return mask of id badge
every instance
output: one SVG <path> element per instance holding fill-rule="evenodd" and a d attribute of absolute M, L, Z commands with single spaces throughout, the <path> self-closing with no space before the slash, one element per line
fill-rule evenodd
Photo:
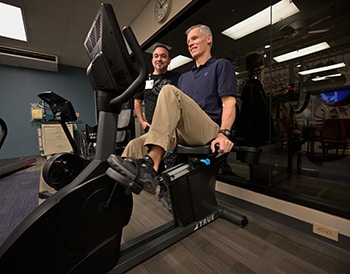
<path fill-rule="evenodd" d="M 152 89 L 154 85 L 154 80 L 152 79 L 150 80 L 146 80 L 145 89 Z"/>

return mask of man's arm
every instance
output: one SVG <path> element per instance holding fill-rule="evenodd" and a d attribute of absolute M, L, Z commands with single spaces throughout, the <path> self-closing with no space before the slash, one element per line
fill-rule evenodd
<path fill-rule="evenodd" d="M 235 97 L 231 96 L 223 96 L 221 99 L 223 108 L 220 129 L 226 129 L 231 130 L 232 127 L 236 117 L 236 101 Z M 230 152 L 234 144 L 223 134 L 219 133 L 216 139 L 213 140 L 211 144 L 211 148 L 214 153 L 215 149 L 215 145 L 217 142 L 220 146 L 219 152 L 222 153 L 226 153 Z"/>
<path fill-rule="evenodd" d="M 134 101 L 134 105 L 135 113 L 140 124 L 142 128 L 143 129 L 144 129 L 148 126 L 149 128 L 150 124 L 149 123 L 145 121 L 143 117 L 142 104 L 143 100 L 135 98 Z"/>
<path fill-rule="evenodd" d="M 225 96 L 221 98 L 222 100 L 223 105 L 222 120 L 221 124 L 220 129 L 231 129 L 234 123 L 236 115 L 236 101 L 235 97 L 231 96 Z"/>

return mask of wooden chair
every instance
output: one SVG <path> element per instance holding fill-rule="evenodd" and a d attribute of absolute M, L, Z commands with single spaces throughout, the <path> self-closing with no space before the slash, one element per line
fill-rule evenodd
<path fill-rule="evenodd" d="M 323 157 L 328 158 L 328 152 L 331 148 L 336 150 L 336 156 L 338 156 L 338 150 L 341 149 L 343 157 L 345 155 L 345 151 L 350 141 L 349 128 L 350 122 L 349 124 L 350 119 L 328 119 L 324 122 L 320 135 L 321 146 L 323 153 Z"/>

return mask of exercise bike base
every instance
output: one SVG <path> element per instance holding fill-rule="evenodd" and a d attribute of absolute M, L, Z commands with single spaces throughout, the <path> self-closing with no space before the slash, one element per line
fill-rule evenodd
<path fill-rule="evenodd" d="M 115 192 L 115 182 L 105 175 L 106 164 L 93 161 L 90 165 L 92 171 L 79 175 L 80 179 L 73 182 L 50 197 L 26 218 L 13 232 L 0 248 L 0 270 L 6 273 L 60 273 L 103 273 L 113 268 L 118 260 L 120 249 L 120 243 L 123 227 L 129 222 L 133 206 L 132 195 L 126 195 L 124 189 L 117 185 Z M 96 173 L 98 169 L 101 173 L 92 179 L 80 182 L 81 177 L 89 177 L 91 173 Z"/>

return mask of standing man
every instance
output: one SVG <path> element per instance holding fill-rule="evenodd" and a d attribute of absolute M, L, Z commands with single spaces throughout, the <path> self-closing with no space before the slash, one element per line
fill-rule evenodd
<path fill-rule="evenodd" d="M 158 169 L 161 162 L 167 151 L 173 150 L 178 143 L 194 146 L 204 145 L 210 142 L 212 151 L 215 152 L 215 145 L 219 144 L 219 153 L 227 153 L 231 151 L 234 145 L 230 134 L 236 115 L 235 109 L 236 101 L 236 78 L 232 64 L 227 59 L 216 59 L 212 57 L 211 52 L 213 38 L 210 28 L 204 25 L 196 25 L 186 30 L 188 50 L 196 62 L 192 70 L 181 75 L 178 82 L 178 88 L 171 85 L 165 85 L 159 95 L 149 132 L 130 141 L 121 156 L 111 154 L 108 160 L 111 167 L 107 171 L 108 176 L 118 181 L 122 175 L 131 185 L 135 184 L 147 191 L 154 194 L 157 185 Z"/>
<path fill-rule="evenodd" d="M 169 51 L 166 46 L 159 44 L 153 49 L 151 62 L 153 67 L 153 72 L 146 81 L 144 91 L 138 94 L 134 98 L 134 107 L 137 118 L 143 130 L 147 132 L 151 125 L 155 107 L 157 102 L 158 96 L 163 87 L 168 84 L 171 84 L 176 86 L 180 73 L 167 70 L 171 60 Z M 159 191 L 158 198 L 162 203 L 165 206 L 170 210 L 167 189 L 164 183 L 159 182 L 160 189 Z M 172 153 L 168 153 L 163 163 L 168 167 L 173 166 L 176 156 Z M 144 100 L 145 112 L 143 116 L 142 104 Z"/>
<path fill-rule="evenodd" d="M 135 112 L 138 120 L 143 130 L 147 131 L 151 124 L 155 107 L 159 93 L 164 86 L 168 84 L 177 85 L 177 83 L 180 73 L 168 71 L 168 66 L 170 63 L 171 59 L 168 48 L 163 45 L 158 45 L 153 49 L 152 56 L 152 60 L 153 72 L 146 81 L 145 86 L 145 90 L 135 96 L 134 103 Z M 142 106 L 143 100 L 145 105 L 145 118 L 143 114 Z"/>

